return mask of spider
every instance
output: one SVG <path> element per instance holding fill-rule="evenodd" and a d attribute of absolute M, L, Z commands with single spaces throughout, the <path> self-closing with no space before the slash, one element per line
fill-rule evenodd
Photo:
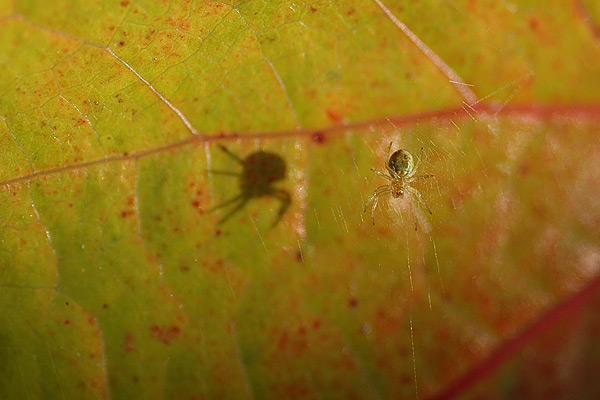
<path fill-rule="evenodd" d="M 272 225 L 272 227 L 276 225 L 285 213 L 289 207 L 291 202 L 291 196 L 286 190 L 271 186 L 277 181 L 284 180 L 286 173 L 286 168 L 285 161 L 278 155 L 273 153 L 262 151 L 258 151 L 249 155 L 244 159 L 240 158 L 224 146 L 219 145 L 219 148 L 226 154 L 242 166 L 242 171 L 238 172 L 220 171 L 212 170 L 211 173 L 235 176 L 239 177 L 240 192 L 239 194 L 216 206 L 208 211 L 211 212 L 223 207 L 235 204 L 217 223 L 218 225 L 222 224 L 245 206 L 247 202 L 254 198 L 267 197 L 271 197 L 280 201 L 281 205 L 277 216 Z"/>
<path fill-rule="evenodd" d="M 409 193 L 418 203 L 422 204 L 427 211 L 432 214 L 430 209 L 424 200 L 421 193 L 410 185 L 419 180 L 429 178 L 434 176 L 433 174 L 415 175 L 424 149 L 422 148 L 415 164 L 412 154 L 407 150 L 403 149 L 395 151 L 391 156 L 389 156 L 392 144 L 391 141 L 387 151 L 385 167 L 388 174 L 383 173 L 373 168 L 370 169 L 377 174 L 391 181 L 390 184 L 379 186 L 373 193 L 365 205 L 364 212 L 366 212 L 370 204 L 372 204 L 371 212 L 373 225 L 375 225 L 375 211 L 381 196 L 390 193 L 393 198 L 403 197 L 405 193 Z M 417 228 L 417 224 L 415 220 L 415 231 Z"/>

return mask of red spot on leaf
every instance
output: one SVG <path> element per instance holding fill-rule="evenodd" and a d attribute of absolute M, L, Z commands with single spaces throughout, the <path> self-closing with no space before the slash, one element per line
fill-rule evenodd
<path fill-rule="evenodd" d="M 123 342 L 122 347 L 126 352 L 133 352 L 137 350 L 136 346 L 134 345 L 135 339 L 134 335 L 131 333 L 127 333 Z"/>
<path fill-rule="evenodd" d="M 529 25 L 532 30 L 536 31 L 539 25 L 539 21 L 537 19 L 533 18 L 529 21 Z"/>
<path fill-rule="evenodd" d="M 120 5 L 123 7 L 127 7 L 130 3 L 129 1 L 121 1 Z"/>
<path fill-rule="evenodd" d="M 524 176 L 529 175 L 532 170 L 533 169 L 531 164 L 528 163 L 524 163 L 520 165 L 518 169 L 518 173 L 522 176 Z"/>
<path fill-rule="evenodd" d="M 123 210 L 121 213 L 121 217 L 124 218 L 126 218 L 135 214 L 135 211 L 133 210 Z"/>
<path fill-rule="evenodd" d="M 339 111 L 332 109 L 327 109 L 327 114 L 330 119 L 336 122 L 338 122 L 342 119 L 341 118 Z"/>
<path fill-rule="evenodd" d="M 70 320 L 65 320 L 64 323 L 65 325 L 69 325 L 70 324 Z"/>
<path fill-rule="evenodd" d="M 280 337 L 278 343 L 278 347 L 280 351 L 284 351 L 287 349 L 288 343 L 288 336 L 287 332 L 283 332 L 283 333 Z"/>
<path fill-rule="evenodd" d="M 192 203 L 192 205 L 196 208 L 198 208 L 200 204 L 201 203 L 197 200 L 194 200 Z"/>
<path fill-rule="evenodd" d="M 321 322 L 321 321 L 317 319 L 313 323 L 313 329 L 317 330 L 318 329 L 320 328 L 322 323 Z"/>
<path fill-rule="evenodd" d="M 352 309 L 353 308 L 357 307 L 358 303 L 358 300 L 354 297 L 353 297 L 349 299 L 349 305 Z"/>
<path fill-rule="evenodd" d="M 320 144 L 324 143 L 326 140 L 326 139 L 323 133 L 318 132 L 314 134 L 313 133 L 312 138 L 313 142 Z"/>
<path fill-rule="evenodd" d="M 119 46 L 124 46 L 125 44 L 125 42 L 124 41 L 120 41 L 119 44 Z"/>
<path fill-rule="evenodd" d="M 381 334 L 385 336 L 392 336 L 397 335 L 401 328 L 402 322 L 400 318 L 396 316 L 390 315 L 384 310 L 380 310 L 377 311 L 374 323 L 374 330 Z"/>
<path fill-rule="evenodd" d="M 151 336 L 160 341 L 166 344 L 169 344 L 179 336 L 181 329 L 177 326 L 173 326 L 169 327 L 163 326 L 153 325 L 150 329 Z"/>
<path fill-rule="evenodd" d="M 310 6 L 310 10 L 313 14 L 314 13 L 317 11 L 317 8 L 313 6 Z"/>

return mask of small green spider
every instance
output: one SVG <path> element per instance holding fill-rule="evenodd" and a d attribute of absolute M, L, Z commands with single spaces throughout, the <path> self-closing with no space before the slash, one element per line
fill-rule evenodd
<path fill-rule="evenodd" d="M 370 169 L 377 174 L 391 181 L 391 183 L 377 187 L 365 205 L 364 212 L 366 212 L 370 204 L 373 224 L 375 226 L 375 211 L 381 196 L 390 193 L 393 198 L 403 197 L 405 193 L 409 193 L 418 203 L 422 204 L 427 211 L 432 214 L 430 209 L 424 200 L 421 193 L 410 185 L 419 180 L 429 178 L 434 176 L 433 174 L 415 175 L 424 149 L 422 148 L 415 164 L 412 154 L 407 150 L 403 149 L 395 151 L 391 156 L 389 156 L 392 144 L 391 141 L 387 151 L 385 167 L 388 173 L 388 175 L 373 168 Z M 415 229 L 416 231 L 417 225 L 415 220 Z"/>

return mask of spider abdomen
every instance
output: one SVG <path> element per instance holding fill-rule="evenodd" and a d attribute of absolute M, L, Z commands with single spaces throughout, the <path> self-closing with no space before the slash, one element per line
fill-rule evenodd
<path fill-rule="evenodd" d="M 411 173 L 414 168 L 414 160 L 412 154 L 406 150 L 402 149 L 394 152 L 391 156 L 388 161 L 388 167 L 393 171 L 399 176 L 405 176 Z"/>

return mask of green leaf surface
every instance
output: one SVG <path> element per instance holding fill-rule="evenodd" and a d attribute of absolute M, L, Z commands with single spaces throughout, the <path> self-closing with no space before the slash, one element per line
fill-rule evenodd
<path fill-rule="evenodd" d="M 229 3 L 193 0 L 64 1 L 0 0 L 0 396 L 4 399 L 46 399 L 355 398 L 594 398 L 600 395 L 596 374 L 600 367 L 600 229 L 600 8 L 595 1 L 335 1 L 247 1 Z M 390 183 L 369 169 L 384 170 L 389 143 L 394 151 L 403 147 L 419 157 L 418 173 L 435 176 L 412 183 L 424 198 L 381 196 L 373 221 L 367 203 L 375 188 Z"/>

